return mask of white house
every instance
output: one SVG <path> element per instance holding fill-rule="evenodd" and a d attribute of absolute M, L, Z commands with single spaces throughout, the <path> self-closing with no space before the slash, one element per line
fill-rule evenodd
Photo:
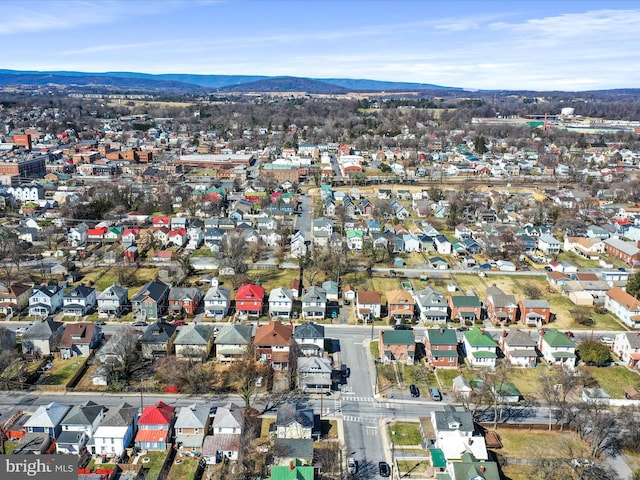
<path fill-rule="evenodd" d="M 29 315 L 36 317 L 44 317 L 49 315 L 61 307 L 63 298 L 64 290 L 57 285 L 53 284 L 51 285 L 40 285 L 34 287 L 33 292 L 29 298 Z"/>
<path fill-rule="evenodd" d="M 473 366 L 494 368 L 496 363 L 497 355 L 496 350 L 497 344 L 493 338 L 486 332 L 477 327 L 470 328 L 470 330 L 463 332 L 463 346 L 467 361 Z"/>
<path fill-rule="evenodd" d="M 614 337 L 614 341 L 612 349 L 615 354 L 628 366 L 631 368 L 637 368 L 640 364 L 640 334 L 636 332 L 624 332 L 618 334 Z"/>
<path fill-rule="evenodd" d="M 231 302 L 231 291 L 228 287 L 218 286 L 213 286 L 208 289 L 203 301 L 204 305 L 205 316 L 209 318 L 215 318 L 219 320 L 226 316 Z"/>
<path fill-rule="evenodd" d="M 306 240 L 302 232 L 298 230 L 293 236 L 290 243 L 291 256 L 295 258 L 299 258 L 307 254 L 307 247 Z"/>
<path fill-rule="evenodd" d="M 82 223 L 75 227 L 70 229 L 67 235 L 67 240 L 70 245 L 75 248 L 85 246 L 88 240 L 88 229 L 86 224 Z"/>
<path fill-rule="evenodd" d="M 437 252 L 442 255 L 450 255 L 452 251 L 452 245 L 450 241 L 443 235 L 438 235 L 434 237 L 434 241 L 436 248 Z"/>
<path fill-rule="evenodd" d="M 547 255 L 554 255 L 560 253 L 562 243 L 554 238 L 553 236 L 547 234 L 541 235 L 538 239 L 538 249 Z"/>
<path fill-rule="evenodd" d="M 637 329 L 640 328 L 640 301 L 620 288 L 616 287 L 608 290 L 605 296 L 605 308 L 614 314 L 623 321 L 624 324 L 633 329 Z"/>
<path fill-rule="evenodd" d="M 302 319 L 313 319 L 318 318 L 322 319 L 325 317 L 327 301 L 327 295 L 325 290 L 316 286 L 310 286 L 302 297 Z"/>
<path fill-rule="evenodd" d="M 269 316 L 273 318 L 290 319 L 293 305 L 293 295 L 290 288 L 279 287 L 272 290 L 269 296 Z"/>
<path fill-rule="evenodd" d="M 98 295 L 97 300 L 99 318 L 108 318 L 120 315 L 128 303 L 128 289 L 116 285 L 112 285 Z"/>
<path fill-rule="evenodd" d="M 129 445 L 135 432 L 135 428 L 138 410 L 138 407 L 131 406 L 127 402 L 119 405 L 109 408 L 93 436 L 88 445 L 89 450 L 93 453 L 110 457 L 119 456 Z"/>
<path fill-rule="evenodd" d="M 431 421 L 435 435 L 435 446 L 441 450 L 447 460 L 460 460 L 464 453 L 469 452 L 473 454 L 478 460 L 488 460 L 488 454 L 485 441 L 483 435 L 476 430 L 471 413 L 464 411 L 431 411 Z M 473 480 L 477 477 L 468 477 Z"/>
<path fill-rule="evenodd" d="M 305 356 L 322 356 L 324 351 L 325 335 L 325 331 L 324 326 L 311 322 L 295 326 L 293 337 L 300 349 L 300 353 Z"/>
<path fill-rule="evenodd" d="M 576 354 L 576 344 L 564 333 L 552 328 L 553 329 L 544 329 L 539 341 L 539 349 L 546 362 L 551 365 L 560 366 L 573 370 L 575 368 Z"/>

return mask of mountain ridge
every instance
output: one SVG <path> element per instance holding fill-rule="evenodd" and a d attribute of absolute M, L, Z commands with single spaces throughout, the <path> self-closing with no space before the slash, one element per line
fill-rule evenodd
<path fill-rule="evenodd" d="M 64 85 L 107 86 L 129 88 L 142 88 L 211 89 L 234 92 L 249 91 L 309 91 L 309 93 L 345 93 L 352 91 L 446 90 L 462 90 L 461 88 L 409 82 L 396 82 L 361 79 L 336 78 L 328 79 L 288 76 L 232 75 L 168 74 L 151 74 L 136 72 L 99 72 L 95 73 L 72 71 L 44 71 L 0 69 L 0 85 L 22 84 L 39 85 L 50 83 Z M 288 82 L 290 90 L 285 89 Z"/>

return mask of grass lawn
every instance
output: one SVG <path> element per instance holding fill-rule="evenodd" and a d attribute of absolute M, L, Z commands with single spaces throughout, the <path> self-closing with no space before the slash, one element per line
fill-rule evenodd
<path fill-rule="evenodd" d="M 535 466 L 525 465 L 507 465 L 502 467 L 502 471 L 505 478 L 512 480 L 527 480 L 538 479 L 539 468 Z"/>
<path fill-rule="evenodd" d="M 102 392 L 110 390 L 108 386 L 97 385 L 93 385 L 92 378 L 93 373 L 99 368 L 99 365 L 95 364 L 89 367 L 83 376 L 78 383 L 77 388 L 83 391 L 91 391 Z"/>
<path fill-rule="evenodd" d="M 197 469 L 198 463 L 198 459 L 194 457 L 184 457 L 180 458 L 179 454 L 174 461 L 173 465 L 172 465 L 167 478 L 169 480 L 176 480 L 189 479 L 193 477 Z"/>
<path fill-rule="evenodd" d="M 149 469 L 147 473 L 146 478 L 153 479 L 157 479 L 163 464 L 166 456 L 166 452 L 149 452 L 146 454 L 141 456 L 138 461 L 143 467 Z M 145 458 L 148 458 L 149 460 L 145 462 Z"/>
<path fill-rule="evenodd" d="M 587 456 L 588 449 L 586 444 L 578 438 L 575 432 L 544 431 L 513 429 L 504 429 L 498 428 L 497 432 L 500 436 L 504 448 L 496 450 L 499 454 L 505 457 L 526 458 L 571 458 Z M 554 445 L 554 448 L 549 448 L 549 445 Z"/>
<path fill-rule="evenodd" d="M 53 366 L 49 372 L 45 384 L 52 385 L 65 385 L 87 358 L 83 357 L 74 357 L 66 360 L 57 359 L 53 361 Z"/>
<path fill-rule="evenodd" d="M 535 368 L 515 368 L 511 370 L 509 379 L 518 389 L 527 400 L 534 400 L 540 393 L 540 386 L 539 377 L 542 375 L 549 375 L 549 369 L 544 365 L 539 365 Z"/>
<path fill-rule="evenodd" d="M 378 381 L 378 388 L 380 392 L 381 392 L 397 384 L 397 377 L 393 365 L 377 365 Z"/>
<path fill-rule="evenodd" d="M 82 268 L 83 277 L 82 281 L 86 284 L 94 286 L 98 291 L 102 291 L 114 284 L 121 285 L 119 271 L 119 267 L 101 268 L 89 267 Z M 149 281 L 154 279 L 158 273 L 159 268 L 143 268 L 129 267 L 125 269 L 123 274 L 126 280 L 125 286 L 129 288 L 133 294 Z"/>
<path fill-rule="evenodd" d="M 406 384 L 415 384 L 419 387 L 439 387 L 434 373 L 429 370 L 425 365 L 402 365 L 404 364 L 398 366 Z"/>
<path fill-rule="evenodd" d="M 405 476 L 408 472 L 410 474 L 415 472 L 428 473 L 431 469 L 431 465 L 430 461 L 426 460 L 422 461 L 413 461 L 399 460 L 397 463 L 399 472 L 401 473 L 401 476 Z"/>
<path fill-rule="evenodd" d="M 587 371 L 597 382 L 599 386 L 605 390 L 612 398 L 619 399 L 625 398 L 623 390 L 625 386 L 630 385 L 638 387 L 640 384 L 640 374 L 629 370 L 625 366 L 593 367 L 585 366 L 581 368 Z"/>
<path fill-rule="evenodd" d="M 336 420 L 321 420 L 321 431 L 323 436 L 330 440 L 338 439 L 338 426 Z"/>
<path fill-rule="evenodd" d="M 375 359 L 379 358 L 379 352 L 378 341 L 374 341 L 370 342 L 370 345 L 372 356 Z"/>
<path fill-rule="evenodd" d="M 436 375 L 443 389 L 448 390 L 452 390 L 452 384 L 454 379 L 462 373 L 456 369 L 436 369 L 435 375 Z"/>
<path fill-rule="evenodd" d="M 526 286 L 532 285 L 537 287 L 542 293 L 542 298 L 548 300 L 552 311 L 556 316 L 556 321 L 552 324 L 553 328 L 583 330 L 587 329 L 616 330 L 623 331 L 627 329 L 611 314 L 596 314 L 592 308 L 593 317 L 596 323 L 593 327 L 589 326 L 582 326 L 575 323 L 570 312 L 577 307 L 566 297 L 562 296 L 556 288 L 552 293 L 546 289 L 550 286 L 544 276 L 508 276 L 490 272 L 487 277 L 480 277 L 476 275 L 457 275 L 454 279 L 461 291 L 472 290 L 483 299 L 487 288 L 494 284 L 506 293 L 515 295 L 517 300 L 526 297 L 524 290 Z"/>
<path fill-rule="evenodd" d="M 396 422 L 388 425 L 388 429 L 389 437 L 396 447 L 403 446 L 412 446 L 421 445 L 422 441 L 418 423 Z"/>

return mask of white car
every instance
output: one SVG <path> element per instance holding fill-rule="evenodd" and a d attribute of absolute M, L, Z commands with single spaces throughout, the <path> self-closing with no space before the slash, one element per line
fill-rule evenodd
<path fill-rule="evenodd" d="M 604 336 L 606 337 L 601 337 L 600 342 L 606 345 L 611 345 L 614 343 L 614 339 L 610 337 L 608 337 Z"/>
<path fill-rule="evenodd" d="M 357 473 L 357 462 L 353 457 L 349 457 L 347 461 L 347 466 L 348 472 L 351 476 Z"/>

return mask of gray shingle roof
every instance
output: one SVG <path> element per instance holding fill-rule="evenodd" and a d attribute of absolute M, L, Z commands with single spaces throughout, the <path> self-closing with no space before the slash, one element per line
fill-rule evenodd
<path fill-rule="evenodd" d="M 223 327 L 217 336 L 214 342 L 217 345 L 248 345 L 251 341 L 253 330 L 253 326 L 251 325 L 234 324 Z"/>
<path fill-rule="evenodd" d="M 210 325 L 197 324 L 191 323 L 181 328 L 178 333 L 174 342 L 175 345 L 207 345 L 212 337 L 214 330 L 214 326 Z"/>

